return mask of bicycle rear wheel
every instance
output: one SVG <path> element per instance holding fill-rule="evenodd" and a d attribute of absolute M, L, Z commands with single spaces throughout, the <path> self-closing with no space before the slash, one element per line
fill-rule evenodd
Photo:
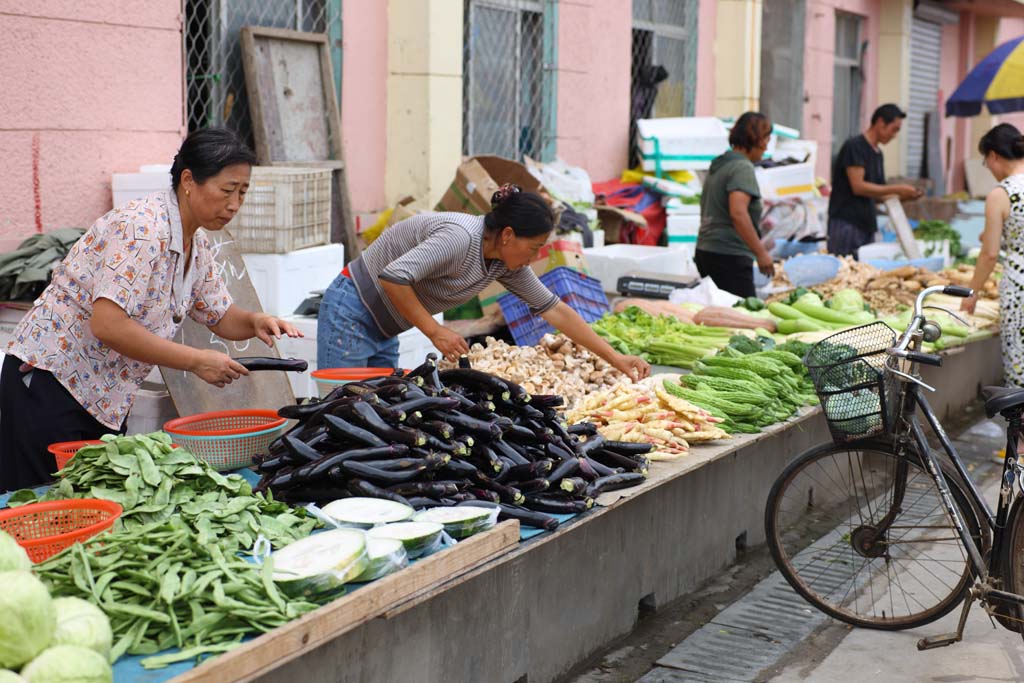
<path fill-rule="evenodd" d="M 1024 594 L 1024 498 L 1018 497 L 1014 502 L 1007 520 L 1007 529 L 1008 537 L 1004 547 L 1002 571 L 1006 590 L 1016 594 Z M 1003 626 L 1009 630 L 1021 633 L 1024 639 L 1024 607 L 1004 603 L 997 604 L 994 616 Z"/>
<path fill-rule="evenodd" d="M 795 590 L 817 608 L 835 618 L 857 626 L 886 630 L 904 629 L 927 624 L 945 615 L 961 602 L 973 579 L 973 569 L 935 484 L 916 454 L 899 455 L 886 443 L 847 445 L 824 444 L 807 452 L 788 465 L 770 492 L 765 514 L 767 541 L 778 568 Z M 977 518 L 956 478 L 947 473 L 946 477 L 957 510 L 980 549 L 983 542 Z"/>

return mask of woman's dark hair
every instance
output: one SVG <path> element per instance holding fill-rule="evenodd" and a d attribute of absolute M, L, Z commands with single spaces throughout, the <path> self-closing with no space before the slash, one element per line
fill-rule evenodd
<path fill-rule="evenodd" d="M 735 122 L 730 132 L 728 141 L 731 147 L 748 150 L 752 149 L 758 146 L 762 140 L 770 134 L 773 128 L 771 123 L 765 115 L 759 112 L 746 112 Z"/>
<path fill-rule="evenodd" d="M 896 104 L 890 103 L 879 106 L 873 113 L 870 122 L 873 126 L 878 120 L 882 120 L 886 125 L 890 124 L 897 119 L 905 119 L 907 116 L 906 112 L 902 110 Z"/>
<path fill-rule="evenodd" d="M 517 237 L 525 238 L 536 237 L 550 233 L 554 227 L 554 214 L 548 202 L 538 194 L 522 190 L 518 185 L 506 184 L 494 193 L 491 200 L 492 209 L 484 217 L 486 231 L 490 233 L 499 231 L 506 227 L 511 227 Z"/>
<path fill-rule="evenodd" d="M 257 162 L 254 154 L 235 132 L 227 129 L 214 127 L 197 130 L 188 135 L 175 156 L 171 169 L 172 188 L 176 191 L 180 183 L 182 172 L 187 169 L 191 171 L 196 182 L 200 184 L 215 176 L 228 166 L 243 163 L 252 166 Z"/>
<path fill-rule="evenodd" d="M 994 127 L 985 134 L 979 142 L 978 149 L 983 157 L 992 151 L 1003 158 L 1013 160 L 1024 159 L 1024 137 L 1016 127 L 1007 123 L 1003 123 Z"/>

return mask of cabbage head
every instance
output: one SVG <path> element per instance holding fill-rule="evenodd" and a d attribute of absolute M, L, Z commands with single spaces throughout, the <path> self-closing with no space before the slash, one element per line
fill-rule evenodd
<path fill-rule="evenodd" d="M 855 313 L 863 311 L 865 302 L 861 294 L 857 290 L 851 289 L 844 289 L 835 293 L 831 300 L 831 307 L 835 310 L 848 313 Z"/>
<path fill-rule="evenodd" d="M 41 581 L 28 571 L 0 571 L 0 658 L 0 667 L 16 669 L 35 657 L 49 645 L 56 627 L 56 612 L 50 594 Z"/>
<path fill-rule="evenodd" d="M 24 549 L 7 533 L 0 531 L 0 571 L 27 570 L 31 569 L 32 563 Z"/>
<path fill-rule="evenodd" d="M 106 658 L 91 649 L 70 645 L 57 645 L 46 650 L 27 665 L 21 672 L 27 683 L 112 683 L 113 679 L 112 669 Z"/>
<path fill-rule="evenodd" d="M 820 296 L 814 292 L 809 292 L 804 294 L 797 299 L 797 302 L 819 306 L 824 305 L 822 300 Z"/>
<path fill-rule="evenodd" d="M 105 613 L 92 603 L 73 597 L 61 597 L 53 599 L 57 620 L 56 630 L 51 645 L 75 645 L 92 649 L 104 657 L 109 659 L 113 638 L 109 620 Z"/>
<path fill-rule="evenodd" d="M 12 671 L 8 670 L 0 670 L 0 683 L 26 683 L 24 678 Z"/>

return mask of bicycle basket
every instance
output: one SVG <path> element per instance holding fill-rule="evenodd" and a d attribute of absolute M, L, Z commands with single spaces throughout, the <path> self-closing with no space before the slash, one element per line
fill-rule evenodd
<path fill-rule="evenodd" d="M 893 432 L 899 405 L 899 383 L 893 374 L 884 371 L 891 358 L 886 352 L 894 343 L 897 334 L 885 323 L 877 322 L 837 333 L 814 345 L 804 359 L 834 440 L 840 443 Z"/>

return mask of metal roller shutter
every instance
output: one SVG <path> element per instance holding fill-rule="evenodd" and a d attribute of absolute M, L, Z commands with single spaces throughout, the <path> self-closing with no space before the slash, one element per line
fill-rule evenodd
<path fill-rule="evenodd" d="M 906 155 L 905 174 L 910 177 L 920 177 L 925 147 L 925 115 L 938 107 L 938 93 L 940 81 L 940 69 L 942 24 L 915 16 L 912 23 L 911 40 L 911 55 L 910 88 L 907 118 L 904 122 L 901 134 L 906 138 Z"/>

